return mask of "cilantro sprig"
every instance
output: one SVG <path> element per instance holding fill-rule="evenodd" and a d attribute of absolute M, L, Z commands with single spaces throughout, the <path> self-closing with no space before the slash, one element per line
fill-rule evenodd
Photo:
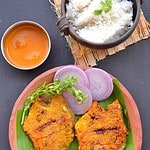
<path fill-rule="evenodd" d="M 109 12 L 112 8 L 112 0 L 104 0 L 106 1 L 101 1 L 100 4 L 101 8 L 100 6 L 100 9 L 94 11 L 95 16 L 96 15 L 99 15 L 103 13 L 101 12 L 105 12 L 105 13 Z"/>
<path fill-rule="evenodd" d="M 26 99 L 24 103 L 23 111 L 21 119 L 21 124 L 22 126 L 25 118 L 25 117 L 28 113 L 31 106 L 34 102 L 34 100 L 42 95 L 46 94 L 47 95 L 51 97 L 55 96 L 57 94 L 63 94 L 61 93 L 67 91 L 71 94 L 76 97 L 76 99 L 79 103 L 86 102 L 87 100 L 87 95 L 86 95 L 80 90 L 75 88 L 74 85 L 74 84 L 78 83 L 78 82 L 77 78 L 76 78 L 72 76 L 71 77 L 67 77 L 63 79 L 65 80 L 61 80 L 57 79 L 55 82 L 49 84 L 45 84 L 45 83 L 35 90 L 33 94 Z"/>

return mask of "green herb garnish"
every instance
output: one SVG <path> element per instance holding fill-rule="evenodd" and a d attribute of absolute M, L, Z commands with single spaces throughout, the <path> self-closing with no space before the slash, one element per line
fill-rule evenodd
<path fill-rule="evenodd" d="M 24 104 L 22 116 L 21 123 L 21 125 L 23 125 L 24 119 L 26 115 L 27 115 L 29 110 L 31 106 L 34 102 L 34 100 L 40 96 L 45 94 L 51 97 L 55 96 L 57 94 L 62 94 L 62 92 L 68 91 L 71 95 L 75 96 L 77 100 L 79 103 L 86 102 L 87 100 L 87 95 L 86 95 L 80 90 L 75 88 L 74 85 L 74 84 L 78 83 L 78 82 L 77 78 L 76 78 L 72 76 L 73 77 L 67 77 L 63 80 L 57 80 L 54 82 L 49 84 L 45 84 L 45 83 L 40 87 L 36 90 L 34 92 L 30 97 L 28 97 Z"/>
<path fill-rule="evenodd" d="M 99 15 L 103 13 L 101 12 L 105 12 L 106 13 L 110 11 L 112 7 L 112 0 L 104 0 L 106 1 L 101 1 L 100 4 L 101 8 L 100 6 L 100 9 L 94 11 L 95 16 L 96 15 Z"/>

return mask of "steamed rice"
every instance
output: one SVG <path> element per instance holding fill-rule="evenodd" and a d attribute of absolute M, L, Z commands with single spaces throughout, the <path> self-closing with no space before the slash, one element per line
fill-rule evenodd
<path fill-rule="evenodd" d="M 132 20 L 133 14 L 133 4 L 131 1 L 125 0 L 112 0 L 112 8 L 109 12 L 105 13 L 103 11 L 101 15 L 94 15 L 94 10 L 96 10 L 100 8 L 100 2 L 105 0 L 69 0 L 69 2 L 66 6 L 67 12 L 66 11 L 66 16 L 68 19 L 70 23 L 79 35 L 82 38 L 95 43 L 103 43 L 115 40 L 128 30 L 132 25 L 133 24 Z"/>

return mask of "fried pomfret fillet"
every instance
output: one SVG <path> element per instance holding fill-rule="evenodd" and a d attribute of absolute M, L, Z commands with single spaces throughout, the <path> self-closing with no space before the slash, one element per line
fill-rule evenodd
<path fill-rule="evenodd" d="M 95 100 L 93 103 L 89 111 L 79 119 L 75 125 L 75 129 L 77 138 L 79 143 L 79 150 L 123 150 L 125 147 L 127 132 L 125 124 L 124 125 L 122 110 L 121 106 L 118 101 L 119 100 L 115 100 L 113 103 L 108 106 L 107 110 L 104 110 Z"/>
<path fill-rule="evenodd" d="M 51 98 L 49 103 L 47 104 L 40 98 L 36 99 L 34 103 L 30 109 L 29 114 L 25 119 L 23 126 L 24 131 L 25 131 L 30 138 L 33 143 L 35 150 L 65 150 L 69 149 L 69 146 L 72 141 L 74 136 L 74 132 L 73 130 L 75 122 L 75 117 L 72 111 L 68 106 L 68 105 L 62 96 L 58 95 L 57 95 L 53 98 Z"/>

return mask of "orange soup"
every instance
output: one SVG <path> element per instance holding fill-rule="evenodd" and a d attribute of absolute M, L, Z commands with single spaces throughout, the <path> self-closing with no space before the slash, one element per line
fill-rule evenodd
<path fill-rule="evenodd" d="M 36 66 L 42 62 L 48 53 L 49 48 L 49 44 L 47 35 L 46 34 L 42 29 L 35 25 L 29 24 L 24 24 L 15 28 L 9 32 L 4 41 L 4 52 L 7 58 L 11 63 L 17 67 L 26 68 L 31 68 L 35 66 Z"/>

